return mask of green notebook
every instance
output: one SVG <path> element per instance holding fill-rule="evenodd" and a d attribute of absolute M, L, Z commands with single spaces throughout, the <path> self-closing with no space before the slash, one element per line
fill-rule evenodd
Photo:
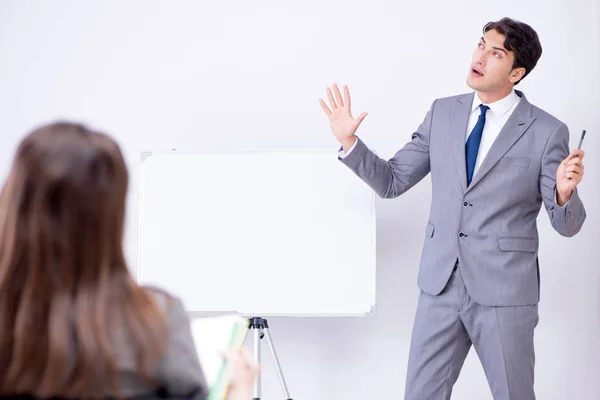
<path fill-rule="evenodd" d="M 244 345 L 248 329 L 249 323 L 248 319 L 235 314 L 229 314 L 220 316 L 191 319 L 191 328 L 197 351 L 203 371 L 205 375 L 210 393 L 207 400 L 220 400 L 224 399 L 229 384 L 230 378 L 227 373 L 226 364 L 220 353 L 222 350 L 240 348 Z"/>

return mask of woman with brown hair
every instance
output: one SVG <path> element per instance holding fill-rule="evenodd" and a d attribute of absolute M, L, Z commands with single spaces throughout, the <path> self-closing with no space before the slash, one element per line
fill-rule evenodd
<path fill-rule="evenodd" d="M 118 145 L 106 135 L 72 123 L 54 123 L 33 131 L 19 144 L 8 179 L 0 195 L 0 396 L 30 395 L 39 398 L 122 398 L 149 397 L 161 395 L 202 399 L 207 396 L 207 388 L 195 349 L 188 319 L 181 301 L 161 290 L 140 287 L 133 279 L 126 264 L 122 247 L 128 178 L 127 168 Z M 228 400 L 252 398 L 252 384 L 258 368 L 245 353 L 229 355 L 234 372 Z"/>

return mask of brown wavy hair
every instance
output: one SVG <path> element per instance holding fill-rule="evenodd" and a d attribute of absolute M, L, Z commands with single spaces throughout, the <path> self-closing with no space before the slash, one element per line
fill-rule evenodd
<path fill-rule="evenodd" d="M 117 368 L 115 358 L 114 333 L 124 330 L 135 353 L 140 373 L 149 382 L 150 373 L 160 361 L 167 342 L 167 328 L 163 313 L 149 293 L 135 282 L 127 267 L 122 248 L 128 179 L 126 165 L 116 142 L 103 133 L 92 131 L 84 126 L 66 122 L 57 122 L 39 128 L 28 134 L 18 146 L 11 170 L 0 195 L 0 395 L 28 394 L 40 397 L 98 398 L 106 395 L 108 386 L 118 398 Z"/>

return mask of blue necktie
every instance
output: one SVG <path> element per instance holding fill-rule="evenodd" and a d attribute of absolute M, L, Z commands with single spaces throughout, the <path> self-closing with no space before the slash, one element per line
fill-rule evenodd
<path fill-rule="evenodd" d="M 481 104 L 479 107 L 481 112 L 479 116 L 476 124 L 468 138 L 466 145 L 466 155 L 467 177 L 467 182 L 469 186 L 471 183 L 475 166 L 479 148 L 484 127 L 486 118 L 486 112 L 489 108 L 488 106 Z"/>

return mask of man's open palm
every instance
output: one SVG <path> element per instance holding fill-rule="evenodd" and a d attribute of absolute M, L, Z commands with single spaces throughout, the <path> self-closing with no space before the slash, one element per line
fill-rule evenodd
<path fill-rule="evenodd" d="M 327 86 L 326 91 L 330 105 L 329 108 L 323 99 L 319 99 L 321 106 L 328 117 L 332 131 L 337 140 L 345 147 L 349 145 L 353 144 L 356 130 L 367 114 L 366 112 L 361 113 L 356 119 L 351 115 L 351 101 L 348 87 L 344 85 L 344 97 L 342 97 L 337 84 L 333 84 L 333 91 Z"/>

